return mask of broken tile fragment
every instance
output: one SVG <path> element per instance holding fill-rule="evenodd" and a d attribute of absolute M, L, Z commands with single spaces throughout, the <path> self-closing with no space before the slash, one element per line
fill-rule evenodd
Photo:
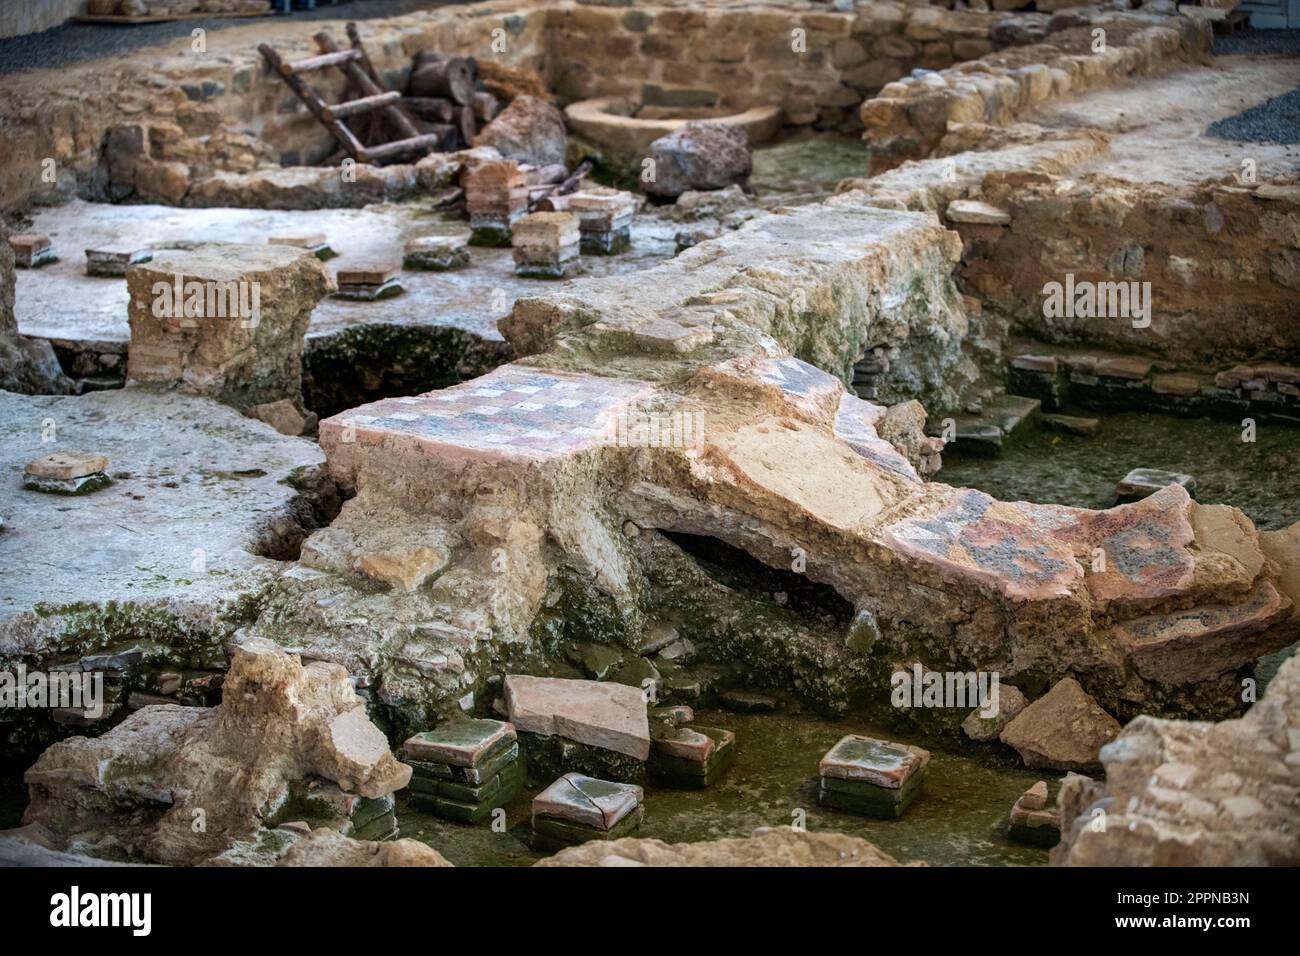
<path fill-rule="evenodd" d="M 977 742 L 986 742 L 997 739 L 1000 733 L 1010 721 L 1028 705 L 1028 700 L 1018 688 L 1009 684 L 999 684 L 997 713 L 987 716 L 981 708 L 973 709 L 964 720 L 961 726 L 963 733 L 969 738 Z"/>
<path fill-rule="evenodd" d="M 566 651 L 566 658 L 572 663 L 581 668 L 586 675 L 595 680 L 606 680 L 623 661 L 623 653 L 617 648 L 587 642 L 583 642 L 569 647 Z"/>
<path fill-rule="evenodd" d="M 1038 781 L 1021 795 L 1011 809 L 1007 837 L 1014 842 L 1050 848 L 1060 841 L 1060 814 L 1058 810 L 1048 808 L 1048 789 L 1046 781 Z"/>
<path fill-rule="evenodd" d="M 650 720 L 662 725 L 673 726 L 680 726 L 689 723 L 694 720 L 694 710 L 688 705 L 676 704 L 678 705 L 668 705 L 652 708 L 649 714 Z"/>
<path fill-rule="evenodd" d="M 1145 380 L 1151 370 L 1153 364 L 1151 360 L 1132 356 L 1115 356 L 1101 359 L 1095 364 L 1095 374 L 1100 377 L 1107 377 L 1135 381 Z"/>
<path fill-rule="evenodd" d="M 1290 616 L 1291 606 L 1270 581 L 1262 581 L 1245 600 L 1234 604 L 1206 605 L 1143 616 L 1117 623 L 1114 634 L 1143 678 L 1174 686 L 1212 680 L 1229 671 L 1248 664 L 1267 653 L 1270 639 L 1266 633 L 1269 628 Z"/>
<path fill-rule="evenodd" d="M 741 690 L 727 690 L 720 693 L 719 700 L 722 707 L 728 710 L 740 713 L 753 713 L 770 712 L 777 709 L 779 702 L 775 697 L 759 693 Z"/>
<path fill-rule="evenodd" d="M 671 624 L 658 620 L 647 627 L 637 651 L 643 656 L 655 654 L 679 638 L 678 632 Z"/>
<path fill-rule="evenodd" d="M 1100 420 L 1095 418 L 1064 415 L 1058 414 L 1043 414 L 1040 420 L 1048 429 L 1084 437 L 1094 437 L 1100 429 Z"/>
<path fill-rule="evenodd" d="M 1193 477 L 1185 474 L 1145 468 L 1134 468 L 1116 485 L 1116 492 L 1119 500 L 1127 502 L 1135 501 L 1148 497 L 1163 488 L 1172 485 L 1181 486 L 1190 492 L 1194 490 L 1196 483 Z"/>
<path fill-rule="evenodd" d="M 990 204 L 974 200 L 953 200 L 948 205 L 945 211 L 945 216 L 950 222 L 975 224 L 1004 225 L 1010 222 L 1011 218 L 1007 212 Z"/>
<path fill-rule="evenodd" d="M 280 245 L 304 249 L 311 252 L 320 260 L 326 260 L 334 257 L 336 253 L 329 244 L 326 236 L 322 233 L 296 233 L 275 235 L 268 238 L 268 243 L 272 245 Z"/>
<path fill-rule="evenodd" d="M 281 434 L 293 436 L 302 435 L 309 425 L 315 422 L 315 415 L 305 415 L 292 399 L 285 398 L 273 402 L 256 405 L 247 409 L 245 414 L 269 425 Z"/>

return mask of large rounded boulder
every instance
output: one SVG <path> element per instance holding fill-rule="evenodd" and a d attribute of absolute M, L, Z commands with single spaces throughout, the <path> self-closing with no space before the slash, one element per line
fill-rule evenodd
<path fill-rule="evenodd" d="M 650 177 L 643 177 L 643 188 L 648 194 L 673 199 L 688 191 L 720 190 L 734 184 L 744 184 L 752 171 L 752 150 L 746 133 L 739 128 L 714 122 L 701 121 L 688 123 L 651 143 L 646 157 L 653 162 Z"/>

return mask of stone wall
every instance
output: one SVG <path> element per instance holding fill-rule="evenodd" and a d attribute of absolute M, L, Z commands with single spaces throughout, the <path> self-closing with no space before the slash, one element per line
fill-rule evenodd
<path fill-rule="evenodd" d="M 992 51 L 991 29 L 1001 15 L 884 2 L 859 5 L 857 12 L 838 12 L 822 4 L 723 4 L 629 7 L 518 2 L 505 7 L 484 3 L 361 22 L 361 32 L 373 63 L 388 87 L 401 88 L 412 56 L 422 50 L 449 50 L 540 73 L 564 101 L 599 95 L 643 95 L 648 84 L 659 86 L 667 103 L 683 90 L 710 89 L 720 93 L 723 108 L 779 103 L 789 124 L 854 131 L 862 128 L 856 110 L 866 96 L 917 67 L 937 69 Z M 210 35 L 208 52 L 153 47 L 111 62 L 90 61 L 60 71 L 57 83 L 44 71 L 15 74 L 0 92 L 0 154 L 11 158 L 0 170 L 0 208 L 11 210 L 71 196 L 179 203 L 192 182 L 216 172 L 244 173 L 260 165 L 318 163 L 338 147 L 278 76 L 269 74 L 256 44 L 269 42 L 289 61 L 318 53 L 311 36 L 323 29 L 344 44 L 343 22 L 277 18 L 253 27 L 231 27 Z M 122 147 L 157 164 L 118 189 L 109 175 Z M 344 84 L 337 70 L 314 72 L 309 79 L 328 102 L 340 100 Z M 53 159 L 56 182 L 47 181 L 49 159 Z"/>
<path fill-rule="evenodd" d="M 1014 319 L 1020 332 L 1042 341 L 1142 353 L 1172 362 L 1221 371 L 1235 362 L 1300 359 L 1300 331 L 1295 320 L 1300 288 L 1300 187 L 1267 184 L 1256 187 L 1212 183 L 1180 188 L 1157 183 L 1142 185 L 1090 175 L 1069 182 L 1051 177 L 1006 176 L 985 180 L 985 198 L 1011 215 L 1007 226 L 984 227 L 983 238 L 970 242 L 962 272 L 966 290 Z M 1076 283 L 1149 283 L 1150 321 L 1109 314 L 1054 316 L 1045 313 L 1045 286 L 1065 283 L 1070 274 Z"/>
<path fill-rule="evenodd" d="M 69 18 L 86 12 L 87 0 L 16 0 L 0 5 L 0 38 L 14 37 L 44 31 L 60 25 Z"/>
<path fill-rule="evenodd" d="M 303 21 L 291 17 L 268 19 L 255 27 L 235 26 L 209 36 L 209 51 L 197 54 L 187 46 L 148 48 L 110 62 L 90 61 L 60 70 L 56 81 L 47 70 L 10 75 L 0 90 L 0 153 L 9 160 L 0 167 L 0 209 L 12 211 L 38 203 L 57 203 L 77 194 L 97 200 L 125 198 L 134 192 L 149 202 L 179 203 L 193 181 L 218 171 L 244 173 L 260 166 L 318 162 L 336 149 L 332 139 L 278 77 L 269 73 L 256 44 L 269 42 L 289 61 L 317 54 L 312 35 L 323 30 L 345 44 L 344 21 Z M 438 9 L 385 20 L 362 21 L 361 34 L 377 71 L 390 86 L 398 87 L 412 56 L 421 49 L 452 49 L 484 59 L 495 57 L 511 67 L 543 69 L 546 13 L 522 0 L 511 7 L 483 4 Z M 111 166 L 124 158 L 130 163 L 144 155 L 150 168 L 128 181 L 126 191 L 110 190 Z M 312 80 L 327 101 L 338 102 L 343 86 L 341 75 L 332 70 L 312 73 Z M 497 29 L 506 42 L 499 53 L 492 44 Z M 48 181 L 48 160 L 53 160 L 54 182 Z"/>
<path fill-rule="evenodd" d="M 859 115 L 865 127 L 864 140 L 872 150 L 872 171 L 886 170 L 907 160 L 931 156 L 952 127 L 958 124 L 1006 125 L 1050 100 L 1206 55 L 1210 45 L 1210 28 L 1206 23 L 1185 18 L 1170 18 L 1165 22 L 1119 15 L 1101 15 L 1090 20 L 1062 20 L 1063 28 L 1049 35 L 1044 42 L 993 53 L 935 74 L 906 77 L 881 89 L 878 96 L 863 103 Z"/>
<path fill-rule="evenodd" d="M 1083 866 L 1295 866 L 1300 864 L 1300 843 L 1295 834 L 1295 796 L 1300 780 L 1300 660 L 1285 660 L 1263 697 L 1243 718 L 1214 723 L 1162 720 L 1143 715 L 1128 725 L 1117 739 L 1100 750 L 1106 773 L 1104 783 L 1075 775 L 1068 776 L 1061 787 L 1062 840 L 1052 851 L 1052 864 Z"/>
<path fill-rule="evenodd" d="M 573 100 L 618 94 L 640 100 L 647 84 L 665 89 L 670 99 L 673 88 L 712 90 L 720 95 L 719 106 L 735 110 L 776 103 L 783 107 L 788 124 L 854 131 L 861 128 L 855 112 L 864 98 L 918 67 L 936 70 L 992 52 L 991 28 L 1003 15 L 882 2 L 859 5 L 856 11 L 842 12 L 821 3 L 749 4 L 730 7 L 652 5 L 633 8 L 576 4 L 563 5 L 550 15 L 548 45 L 552 83 L 562 99 Z"/>

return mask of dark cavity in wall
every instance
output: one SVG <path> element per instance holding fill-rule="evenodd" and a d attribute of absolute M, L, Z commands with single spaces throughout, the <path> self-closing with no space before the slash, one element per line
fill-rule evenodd
<path fill-rule="evenodd" d="M 322 418 L 386 397 L 408 396 L 444 388 L 485 374 L 514 357 L 506 342 L 488 340 L 456 328 L 379 324 L 351 328 L 334 335 L 307 340 L 304 358 L 303 392 L 306 406 Z"/>
<path fill-rule="evenodd" d="M 771 567 L 742 550 L 713 537 L 666 531 L 659 532 L 697 561 L 706 573 L 725 586 L 752 598 L 773 600 L 792 611 L 829 628 L 847 627 L 855 617 L 854 607 L 829 585 L 818 583 L 795 571 Z"/>

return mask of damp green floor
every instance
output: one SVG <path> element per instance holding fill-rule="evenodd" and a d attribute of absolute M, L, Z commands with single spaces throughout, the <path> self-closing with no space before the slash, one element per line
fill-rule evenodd
<path fill-rule="evenodd" d="M 818 760 L 842 736 L 848 732 L 899 738 L 865 722 L 846 720 L 838 722 L 783 714 L 738 714 L 698 711 L 694 724 L 732 729 L 738 738 L 735 761 L 721 782 L 707 790 L 688 791 L 646 787 L 645 820 L 635 836 L 675 843 L 748 836 L 756 827 L 789 825 L 801 818 L 809 831 L 834 831 L 862 837 L 904 862 L 923 861 L 932 865 L 1046 865 L 1048 851 L 1010 843 L 1003 833 L 1011 806 L 1043 774 L 1010 767 L 998 767 L 973 747 L 967 753 L 942 750 L 933 742 L 909 736 L 906 741 L 931 748 L 933 756 L 922 795 L 901 820 L 878 821 L 817 806 Z M 529 809 L 531 798 L 546 782 L 526 789 L 506 810 L 506 832 L 494 832 L 489 822 L 475 827 L 448 823 L 399 803 L 398 816 L 402 836 L 425 841 L 456 865 L 528 865 L 542 857 L 527 847 Z M 1048 777 L 1053 794 L 1059 781 Z"/>
<path fill-rule="evenodd" d="M 997 459 L 944 455 L 944 467 L 935 479 L 951 485 L 977 488 L 1001 500 L 1019 500 L 1100 509 L 1116 504 L 1115 484 L 1134 468 L 1143 467 L 1190 474 L 1196 481 L 1194 496 L 1203 503 L 1227 503 L 1241 508 L 1260 528 L 1279 529 L 1300 520 L 1300 427 L 1259 423 L 1253 443 L 1243 442 L 1240 424 L 1136 412 L 1096 415 L 1087 411 L 1074 413 L 1101 418 L 1100 432 L 1094 437 L 1079 437 L 1030 428 Z"/>
<path fill-rule="evenodd" d="M 762 206 L 791 205 L 820 201 L 835 193 L 838 183 L 844 179 L 868 176 L 868 154 L 860 138 L 843 137 L 828 135 L 805 135 L 755 149 L 753 153 L 753 172 L 749 182 Z"/>

